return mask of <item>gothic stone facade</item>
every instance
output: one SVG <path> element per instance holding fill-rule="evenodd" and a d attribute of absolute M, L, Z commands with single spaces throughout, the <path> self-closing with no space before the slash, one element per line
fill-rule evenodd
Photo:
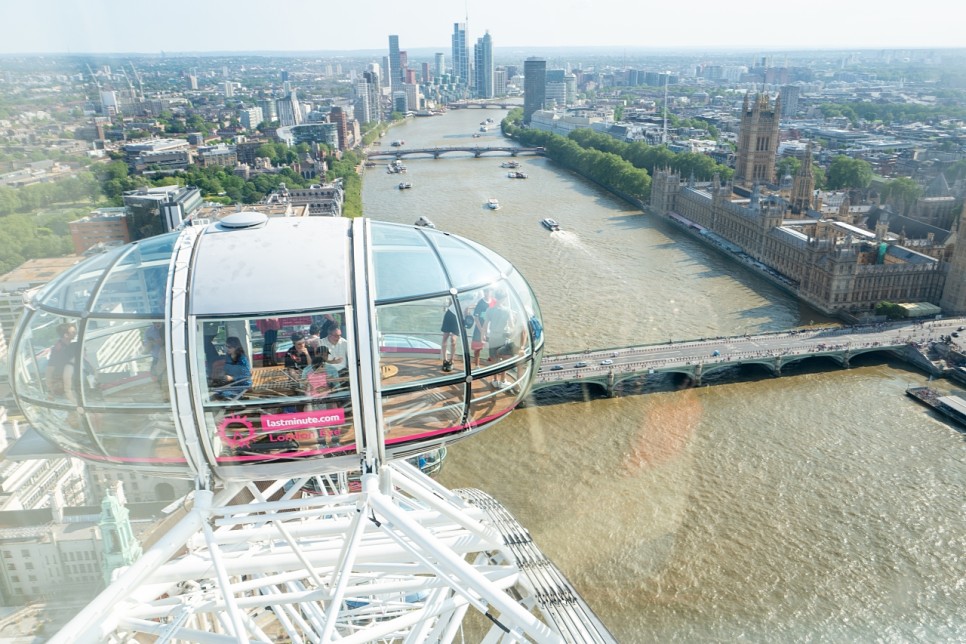
<path fill-rule="evenodd" d="M 834 221 L 808 220 L 785 224 L 784 219 L 788 206 L 785 201 L 777 198 L 759 199 L 756 192 L 749 203 L 737 203 L 732 199 L 733 187 L 714 181 L 708 190 L 682 185 L 678 174 L 667 171 L 656 171 L 652 183 L 651 208 L 659 214 L 676 213 L 741 248 L 748 256 L 781 274 L 794 289 L 799 298 L 826 314 L 856 314 L 870 311 L 881 301 L 939 303 L 944 281 L 943 265 L 935 259 L 897 245 L 878 241 Z"/>

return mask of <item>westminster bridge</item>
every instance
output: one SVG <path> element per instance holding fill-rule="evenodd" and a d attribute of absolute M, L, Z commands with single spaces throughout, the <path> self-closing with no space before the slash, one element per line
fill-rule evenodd
<path fill-rule="evenodd" d="M 545 155 L 545 148 L 541 147 L 496 146 L 448 146 L 446 147 L 420 148 L 411 148 L 397 147 L 390 149 L 371 150 L 366 153 L 367 159 L 400 159 L 405 157 L 426 156 L 438 159 L 444 154 L 457 152 L 462 153 L 470 153 L 477 158 L 487 155 L 507 155 L 514 157 L 521 155 Z"/>
<path fill-rule="evenodd" d="M 533 390 L 575 383 L 600 386 L 608 395 L 613 395 L 620 383 L 661 374 L 682 374 L 696 385 L 711 374 L 722 374 L 735 367 L 755 364 L 778 377 L 788 365 L 812 359 L 821 359 L 817 362 L 848 369 L 851 360 L 860 355 L 878 353 L 903 360 L 932 375 L 943 373 L 942 362 L 938 364 L 928 357 L 931 343 L 949 340 L 955 349 L 959 330 L 966 325 L 966 317 L 912 322 L 892 322 L 870 325 L 810 328 L 747 335 L 689 340 L 669 340 L 664 343 L 593 350 L 544 356 Z"/>

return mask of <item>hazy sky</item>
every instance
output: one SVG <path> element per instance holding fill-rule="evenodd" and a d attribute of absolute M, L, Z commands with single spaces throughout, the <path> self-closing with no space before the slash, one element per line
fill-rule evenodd
<path fill-rule="evenodd" d="M 453 24 L 469 18 L 469 43 L 489 29 L 496 47 L 560 47 L 593 46 L 715 49 L 724 47 L 757 50 L 966 47 L 966 32 L 962 28 L 963 8 L 954 0 L 919 0 L 910 3 L 861 0 L 807 0 L 803 3 L 777 0 L 691 0 L 687 2 L 649 2 L 645 0 L 464 0 L 370 0 L 366 2 L 287 0 L 47 0 L 0 0 L 0 53 L 71 52 L 285 51 L 387 49 L 387 34 L 399 34 L 401 49 L 431 48 L 448 53 Z"/>

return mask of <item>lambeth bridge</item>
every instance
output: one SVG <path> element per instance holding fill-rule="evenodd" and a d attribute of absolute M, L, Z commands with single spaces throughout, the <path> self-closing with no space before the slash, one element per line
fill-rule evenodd
<path fill-rule="evenodd" d="M 730 368 L 747 365 L 756 365 L 779 377 L 786 366 L 811 359 L 822 359 L 825 364 L 848 368 L 851 360 L 863 354 L 880 353 L 903 360 L 932 375 L 943 373 L 943 361 L 934 361 L 930 356 L 930 345 L 947 340 L 955 351 L 960 329 L 966 331 L 966 317 L 949 319 L 841 327 L 810 328 L 739 336 L 674 341 L 670 339 L 665 343 L 604 349 L 544 356 L 533 390 L 573 383 L 597 385 L 613 396 L 620 383 L 661 374 L 682 374 L 698 385 L 711 374 L 724 374 Z"/>
<path fill-rule="evenodd" d="M 419 148 L 407 148 L 399 147 L 389 150 L 370 150 L 366 155 L 368 159 L 390 158 L 399 159 L 405 157 L 427 156 L 436 159 L 440 158 L 444 154 L 457 152 L 462 153 L 470 153 L 477 158 L 487 155 L 508 155 L 514 157 L 521 155 L 545 155 L 545 147 L 503 147 L 495 146 L 491 147 L 477 146 L 449 146 L 447 147 Z"/>
<path fill-rule="evenodd" d="M 447 105 L 447 109 L 486 109 L 491 108 L 508 110 L 516 107 L 520 107 L 523 105 L 518 102 L 514 103 L 510 102 L 506 103 L 477 101 L 478 102 L 469 101 L 464 102 L 455 102 Z"/>

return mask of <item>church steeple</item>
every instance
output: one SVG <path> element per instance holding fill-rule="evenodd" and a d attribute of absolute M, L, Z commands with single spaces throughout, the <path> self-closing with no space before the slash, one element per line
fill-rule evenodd
<path fill-rule="evenodd" d="M 798 214 L 805 213 L 813 207 L 813 195 L 815 182 L 812 164 L 812 149 L 810 141 L 806 149 L 805 158 L 795 177 L 791 197 L 791 209 L 793 213 Z"/>
<path fill-rule="evenodd" d="M 99 525 L 102 537 L 102 545 L 104 556 L 102 568 L 105 583 L 110 583 L 115 569 L 130 565 L 140 558 L 142 551 L 141 547 L 134 535 L 129 518 L 129 512 L 125 505 L 125 499 L 121 482 L 118 482 L 114 495 L 107 493 L 102 502 L 102 511 Z"/>

